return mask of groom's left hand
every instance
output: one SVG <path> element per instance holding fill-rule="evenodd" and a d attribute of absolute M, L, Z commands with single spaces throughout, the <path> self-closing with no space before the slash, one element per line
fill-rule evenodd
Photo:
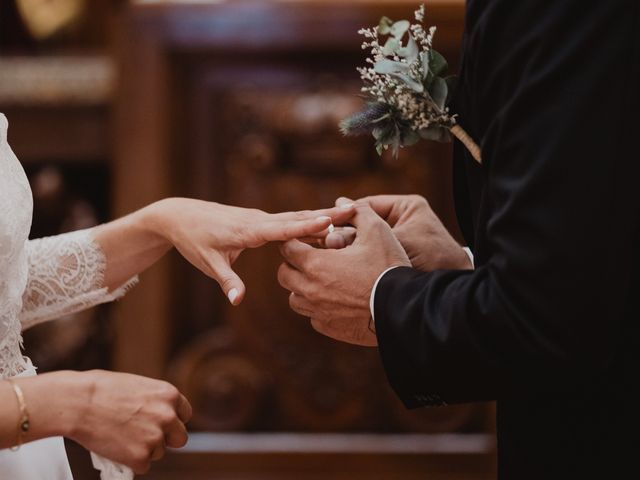
<path fill-rule="evenodd" d="M 377 338 L 371 326 L 369 302 L 374 283 L 382 272 L 393 266 L 411 266 L 409 259 L 387 223 L 374 212 L 368 204 L 358 204 L 356 214 L 352 221 L 357 230 L 357 236 L 353 244 L 341 250 L 319 249 L 296 240 L 284 243 L 281 252 L 286 262 L 281 265 L 278 272 L 278 280 L 283 287 L 291 292 L 290 305 L 294 311 L 309 318 L 314 329 L 322 334 L 343 342 L 366 346 L 377 346 Z"/>

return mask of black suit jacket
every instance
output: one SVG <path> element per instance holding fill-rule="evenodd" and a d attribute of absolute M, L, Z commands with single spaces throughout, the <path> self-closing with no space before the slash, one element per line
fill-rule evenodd
<path fill-rule="evenodd" d="M 640 123 L 636 120 L 640 107 L 640 1 L 634 0 L 470 0 L 468 4 L 461 76 L 456 104 L 462 126 L 481 144 L 484 163 L 481 167 L 457 145 L 454 163 L 456 204 L 462 229 L 475 254 L 476 271 L 439 271 L 424 273 L 406 267 L 393 270 L 381 279 L 375 297 L 375 316 L 381 356 L 391 385 L 408 407 L 488 400 L 498 400 L 499 471 L 502 479 L 545 478 L 614 478 L 626 466 L 632 467 L 631 478 L 640 478 L 640 386 L 640 213 Z"/>

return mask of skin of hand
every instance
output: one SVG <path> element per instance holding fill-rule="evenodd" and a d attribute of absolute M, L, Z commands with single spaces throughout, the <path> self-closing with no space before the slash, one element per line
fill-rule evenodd
<path fill-rule="evenodd" d="M 298 240 L 292 240 L 282 244 L 281 251 L 285 261 L 278 270 L 278 282 L 290 292 L 290 307 L 298 313 L 310 318 L 312 327 L 320 333 L 343 342 L 365 346 L 377 346 L 377 338 L 371 327 L 369 304 L 372 287 L 381 273 L 389 267 L 411 265 L 409 259 L 387 223 L 382 219 L 365 203 L 356 204 L 356 214 L 351 221 L 357 230 L 357 236 L 351 245 L 339 250 L 315 248 Z"/>
<path fill-rule="evenodd" d="M 450 234 L 433 211 L 426 199 L 418 195 L 380 195 L 359 199 L 358 203 L 364 202 L 369 204 L 373 210 L 391 226 L 394 234 L 405 250 L 414 268 L 423 271 L 469 269 L 473 268 L 469 258 L 461 247 Z M 325 239 L 326 248 L 343 248 L 355 239 L 355 231 L 351 227 L 338 228 Z M 336 205 L 349 204 L 354 202 L 346 198 L 341 198 L 336 201 Z"/>
<path fill-rule="evenodd" d="M 209 202 L 184 198 L 168 198 L 155 203 L 115 222 L 97 227 L 95 235 L 108 260 L 104 283 L 111 289 L 116 288 L 131 277 L 152 265 L 173 246 L 178 250 L 183 257 L 204 273 L 218 282 L 231 303 L 237 306 L 243 299 L 247 290 L 244 283 L 231 267 L 244 249 L 259 247 L 269 242 L 321 236 L 326 236 L 328 227 L 334 222 L 346 222 L 354 215 L 354 207 L 345 202 L 340 206 L 324 210 L 270 214 L 260 210 L 235 207 Z"/>
<path fill-rule="evenodd" d="M 137 474 L 147 473 L 152 462 L 163 457 L 166 447 L 179 448 L 187 443 L 187 432 L 185 424 L 191 418 L 192 410 L 189 403 L 176 388 L 165 382 L 128 374 L 95 370 L 84 372 L 61 371 L 28 378 L 13 379 L 23 391 L 30 418 L 30 427 L 24 442 L 54 436 L 64 436 L 74 440 L 95 453 L 129 467 Z M 14 445 L 17 439 L 16 425 L 19 413 L 14 393 L 8 381 L 0 382 L 0 397 L 3 407 L 0 411 L 0 444 L 4 448 Z"/>

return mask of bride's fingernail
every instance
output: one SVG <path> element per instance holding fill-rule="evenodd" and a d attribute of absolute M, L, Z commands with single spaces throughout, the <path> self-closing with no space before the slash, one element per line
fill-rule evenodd
<path fill-rule="evenodd" d="M 339 207 L 344 210 L 349 210 L 353 208 L 354 207 L 354 203 L 350 203 L 346 204 Z"/>
<path fill-rule="evenodd" d="M 321 222 L 326 222 L 327 220 L 332 221 L 331 217 L 327 216 L 321 216 L 317 218 L 316 221 Z"/>
<path fill-rule="evenodd" d="M 328 228 L 328 232 L 331 233 L 333 233 L 335 230 L 335 228 L 333 224 L 330 224 Z"/>
<path fill-rule="evenodd" d="M 228 292 L 228 298 L 232 305 L 233 304 L 237 298 L 239 293 L 237 289 L 235 287 Z"/>

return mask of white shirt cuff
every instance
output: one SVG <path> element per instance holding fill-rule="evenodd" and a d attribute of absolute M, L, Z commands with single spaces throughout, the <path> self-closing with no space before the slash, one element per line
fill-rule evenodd
<path fill-rule="evenodd" d="M 376 290 L 379 283 L 383 276 L 390 271 L 399 267 L 395 266 L 387 269 L 381 273 L 375 282 L 372 289 L 370 299 L 370 312 L 375 326 L 375 315 L 374 311 L 375 297 Z M 467 247 L 463 247 L 464 251 L 468 256 L 473 268 L 475 269 L 474 256 L 471 250 Z"/>
<path fill-rule="evenodd" d="M 473 253 L 469 247 L 463 247 L 464 252 L 466 253 L 469 258 L 470 262 L 471 262 L 472 268 L 475 268 L 474 256 Z"/>
<path fill-rule="evenodd" d="M 399 266 L 395 266 L 387 269 L 380 274 L 373 286 L 370 298 L 370 309 L 371 315 L 375 326 L 374 304 L 375 294 L 378 285 L 383 276 L 390 271 L 396 268 L 399 268 Z"/>

